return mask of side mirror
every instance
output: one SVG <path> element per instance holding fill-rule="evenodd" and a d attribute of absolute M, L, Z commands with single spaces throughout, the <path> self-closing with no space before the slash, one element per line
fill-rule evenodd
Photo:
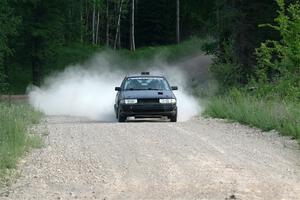
<path fill-rule="evenodd" d="M 172 86 L 171 88 L 173 91 L 178 90 L 178 87 L 176 86 Z"/>
<path fill-rule="evenodd" d="M 115 87 L 115 91 L 121 91 L 121 87 Z"/>

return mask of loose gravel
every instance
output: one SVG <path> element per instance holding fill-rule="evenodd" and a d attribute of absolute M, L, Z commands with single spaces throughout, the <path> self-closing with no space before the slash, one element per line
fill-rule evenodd
<path fill-rule="evenodd" d="M 280 136 L 274 132 L 268 133 L 241 125 L 220 120 L 206 119 L 202 118 L 180 123 L 147 122 L 115 123 L 105 123 L 70 117 L 46 117 L 46 132 L 50 133 L 45 138 L 45 147 L 34 151 L 20 162 L 19 170 L 20 176 L 11 186 L 0 190 L 0 199 L 6 200 L 57 199 L 99 199 L 104 200 L 117 199 L 203 199 L 222 200 L 231 199 L 260 200 L 293 200 L 300 199 L 300 153 L 297 142 Z"/>

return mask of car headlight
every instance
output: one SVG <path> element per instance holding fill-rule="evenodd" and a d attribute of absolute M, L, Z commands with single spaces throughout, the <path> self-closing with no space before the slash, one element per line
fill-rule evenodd
<path fill-rule="evenodd" d="M 176 104 L 176 99 L 161 99 L 158 101 L 162 104 Z"/>
<path fill-rule="evenodd" d="M 122 101 L 121 99 L 121 104 L 137 104 L 138 102 L 138 100 L 136 99 L 123 99 Z"/>

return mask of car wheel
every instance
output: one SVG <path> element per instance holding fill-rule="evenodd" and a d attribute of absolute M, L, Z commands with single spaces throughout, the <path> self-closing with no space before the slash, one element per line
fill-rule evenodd
<path fill-rule="evenodd" d="M 171 116 L 170 119 L 171 122 L 177 122 L 177 115 L 173 115 L 175 116 Z"/>
<path fill-rule="evenodd" d="M 114 111 L 116 119 L 118 119 L 118 112 L 116 108 L 116 104 L 114 107 Z"/>
<path fill-rule="evenodd" d="M 120 115 L 118 118 L 118 122 L 122 122 L 121 123 L 126 121 L 127 117 L 125 116 Z"/>
<path fill-rule="evenodd" d="M 122 122 L 121 123 L 126 121 L 127 118 L 128 117 L 120 114 L 120 110 L 118 110 L 118 115 L 117 113 L 118 121 L 118 122 Z"/>

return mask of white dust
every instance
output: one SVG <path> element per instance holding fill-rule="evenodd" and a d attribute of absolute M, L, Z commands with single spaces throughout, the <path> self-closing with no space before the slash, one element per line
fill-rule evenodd
<path fill-rule="evenodd" d="M 139 66 L 132 70 L 127 61 L 123 62 L 121 58 L 116 59 L 117 55 L 106 53 L 101 53 L 96 55 L 87 62 L 81 65 L 75 65 L 67 67 L 63 72 L 53 74 L 45 80 L 45 83 L 40 87 L 28 86 L 28 92 L 30 104 L 36 109 L 48 115 L 58 115 L 82 117 L 86 117 L 93 120 L 106 121 L 115 121 L 114 110 L 114 105 L 116 92 L 114 90 L 115 87 L 120 85 L 125 76 L 129 74 L 137 74 L 141 71 L 149 71 L 155 75 L 162 75 L 166 76 L 172 86 L 178 86 L 179 90 L 174 92 L 177 98 L 178 106 L 178 117 L 179 121 L 186 121 L 201 113 L 201 108 L 197 99 L 188 92 L 187 76 L 181 66 L 171 66 L 165 63 L 160 60 L 156 60 L 151 62 L 140 62 Z"/>

